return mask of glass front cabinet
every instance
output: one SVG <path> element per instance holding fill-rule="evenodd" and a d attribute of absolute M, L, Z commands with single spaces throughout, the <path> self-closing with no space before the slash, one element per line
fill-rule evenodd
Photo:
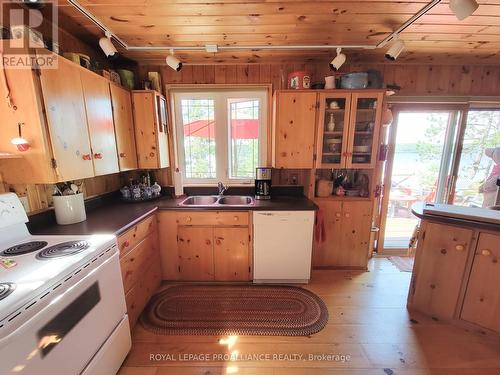
<path fill-rule="evenodd" d="M 363 90 L 359 92 L 335 93 L 320 93 L 319 116 L 316 165 L 319 168 L 349 168 L 366 169 L 375 167 L 378 147 L 378 136 L 381 122 L 382 104 L 384 96 L 383 92 Z"/>

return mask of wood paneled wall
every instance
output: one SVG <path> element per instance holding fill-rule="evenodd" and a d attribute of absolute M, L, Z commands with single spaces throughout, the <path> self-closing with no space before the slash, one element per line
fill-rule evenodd
<path fill-rule="evenodd" d="M 397 85 L 401 87 L 400 95 L 440 95 L 453 96 L 457 95 L 486 96 L 500 95 L 500 65 L 426 65 L 404 64 L 382 64 L 374 65 L 368 64 L 366 65 L 348 65 L 342 68 L 342 73 L 372 69 L 378 70 L 383 74 L 385 83 Z M 311 73 L 313 82 L 324 82 L 324 77 L 332 74 L 328 66 L 328 61 L 322 64 L 291 64 L 287 65 L 271 64 L 221 65 L 185 65 L 180 72 L 176 72 L 166 66 L 139 66 L 139 74 L 141 78 L 147 77 L 147 71 L 160 71 L 164 84 L 174 83 L 179 84 L 221 84 L 272 83 L 274 89 L 286 88 L 287 77 L 288 73 L 299 70 L 305 70 Z"/>

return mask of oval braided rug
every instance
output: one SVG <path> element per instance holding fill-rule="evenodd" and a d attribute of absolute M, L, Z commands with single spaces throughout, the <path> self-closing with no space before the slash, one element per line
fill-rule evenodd
<path fill-rule="evenodd" d="M 146 329 L 157 334 L 170 335 L 253 335 L 306 336 L 317 332 L 324 328 L 328 320 L 328 310 L 323 301 L 315 294 L 302 288 L 290 286 L 231 285 L 179 285 L 170 287 L 153 296 L 141 316 L 140 321 Z"/>

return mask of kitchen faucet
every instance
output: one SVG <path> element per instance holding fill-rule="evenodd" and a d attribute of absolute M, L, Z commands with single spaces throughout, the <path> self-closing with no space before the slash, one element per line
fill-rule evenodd
<path fill-rule="evenodd" d="M 223 182 L 218 182 L 218 188 L 219 196 L 221 196 L 225 193 L 224 192 L 229 188 L 222 183 Z"/>

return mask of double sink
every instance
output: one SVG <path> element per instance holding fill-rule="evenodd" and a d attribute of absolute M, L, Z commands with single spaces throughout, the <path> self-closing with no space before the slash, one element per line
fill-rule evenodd
<path fill-rule="evenodd" d="M 239 196 L 235 195 L 221 196 L 208 196 L 199 195 L 195 196 L 190 196 L 185 199 L 178 206 L 201 207 L 228 206 L 228 207 L 233 206 L 243 207 L 244 206 L 250 206 L 254 204 L 254 199 L 249 196 Z"/>

